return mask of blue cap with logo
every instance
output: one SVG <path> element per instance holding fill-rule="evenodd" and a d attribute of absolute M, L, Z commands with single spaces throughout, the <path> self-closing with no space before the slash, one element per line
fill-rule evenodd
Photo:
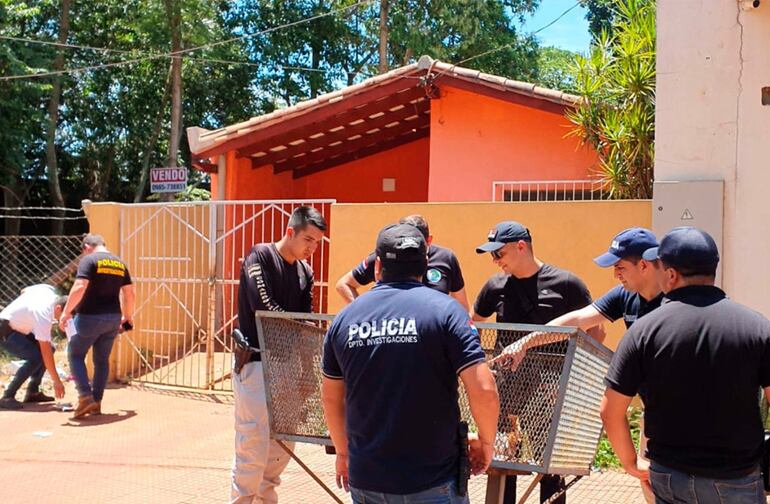
<path fill-rule="evenodd" d="M 613 266 L 623 259 L 630 257 L 641 257 L 646 250 L 659 246 L 655 236 L 650 230 L 639 227 L 634 227 L 623 230 L 613 238 L 608 252 L 594 258 L 594 262 L 601 267 L 608 267 Z"/>
<path fill-rule="evenodd" d="M 488 242 L 483 244 L 476 248 L 476 252 L 480 254 L 498 250 L 508 243 L 523 241 L 531 242 L 532 238 L 528 229 L 520 223 L 513 221 L 504 221 L 497 224 L 495 228 L 491 229 L 488 235 Z"/>
<path fill-rule="evenodd" d="M 700 268 L 707 270 L 716 266 L 720 259 L 717 245 L 712 237 L 706 232 L 700 229 L 692 227 L 677 227 L 668 232 L 662 239 L 659 246 L 645 251 L 642 257 L 646 260 L 653 260 L 660 259 L 670 266 L 685 268 L 696 271 Z"/>

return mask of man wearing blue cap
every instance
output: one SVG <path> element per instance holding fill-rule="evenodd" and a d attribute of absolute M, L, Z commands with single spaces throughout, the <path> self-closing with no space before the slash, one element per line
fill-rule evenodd
<path fill-rule="evenodd" d="M 655 273 L 665 297 L 660 307 L 637 321 L 621 340 L 605 379 L 606 389 L 601 409 L 605 429 L 615 452 L 627 472 L 643 481 L 649 480 L 657 503 L 766 503 L 758 465 L 763 451 L 763 429 L 756 394 L 760 386 L 770 398 L 770 322 L 760 314 L 730 300 L 714 285 L 719 256 L 715 241 L 706 232 L 692 227 L 672 229 L 661 241 L 660 246 L 645 251 L 642 258 L 659 263 Z M 639 392 L 645 405 L 645 433 L 648 439 L 646 455 L 651 461 L 649 470 L 640 468 L 630 435 L 626 413 L 632 398 Z"/>
<path fill-rule="evenodd" d="M 643 259 L 642 254 L 648 249 L 658 246 L 657 240 L 650 230 L 639 227 L 622 230 L 613 238 L 608 251 L 593 260 L 600 267 L 614 267 L 614 275 L 622 284 L 613 288 L 591 304 L 560 316 L 550 321 L 545 325 L 578 327 L 586 331 L 607 321 L 613 322 L 622 318 L 627 329 L 640 317 L 658 307 L 663 297 L 656 277 L 654 263 Z M 528 349 L 554 342 L 567 336 L 559 334 L 533 333 L 509 346 L 494 360 L 494 364 L 516 369 Z M 597 340 L 603 342 L 603 333 Z"/>
<path fill-rule="evenodd" d="M 506 323 L 544 324 L 557 317 L 590 304 L 591 296 L 585 284 L 573 273 L 542 262 L 534 255 L 531 234 L 526 227 L 516 221 L 503 221 L 488 233 L 488 242 L 477 247 L 476 253 L 490 253 L 494 262 L 502 271 L 489 279 L 479 293 L 473 307 L 472 316 L 474 320 L 484 320 L 496 313 L 496 322 Z M 543 502 L 563 489 L 563 477 L 545 474 L 540 483 L 540 501 Z M 506 476 L 504 503 L 516 502 L 516 476 Z M 497 354 L 513 342 L 513 332 L 504 330 L 497 339 L 495 347 Z M 501 414 L 501 429 L 506 430 L 511 427 L 506 424 L 513 412 L 505 409 Z M 566 503 L 566 495 L 562 494 L 554 503 L 562 504 Z"/>

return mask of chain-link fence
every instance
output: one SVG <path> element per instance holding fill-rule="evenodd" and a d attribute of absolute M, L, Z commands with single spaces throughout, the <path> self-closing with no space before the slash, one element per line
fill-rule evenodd
<path fill-rule="evenodd" d="M 77 262 L 82 250 L 82 240 L 89 225 L 82 209 L 43 207 L 0 207 L 0 309 L 17 297 L 22 289 L 31 285 L 43 283 L 69 289 L 69 283 L 77 268 Z"/>
<path fill-rule="evenodd" d="M 539 338 L 538 344 L 522 353 L 523 357 L 514 368 L 506 367 L 497 371 L 496 377 L 501 404 L 493 467 L 521 471 L 534 471 L 552 474 L 588 474 L 602 429 L 599 414 L 599 407 L 604 388 L 601 382 L 609 366 L 611 352 L 577 329 L 511 324 L 478 324 L 482 345 L 490 358 L 498 355 L 508 345 L 524 338 Z M 271 432 L 276 438 L 325 444 L 329 442 L 320 399 L 322 340 L 333 315 L 258 313 L 257 323 L 264 367 Z M 461 414 L 473 427 L 467 397 L 460 393 Z"/>

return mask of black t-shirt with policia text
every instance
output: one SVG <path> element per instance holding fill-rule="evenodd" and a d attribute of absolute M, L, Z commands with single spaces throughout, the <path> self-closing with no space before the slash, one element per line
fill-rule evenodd
<path fill-rule="evenodd" d="M 120 258 L 108 252 L 94 252 L 84 257 L 79 263 L 76 278 L 88 280 L 88 286 L 82 299 L 75 312 L 79 314 L 121 314 L 121 309 L 119 295 L 122 287 L 132 283 L 127 266 Z"/>

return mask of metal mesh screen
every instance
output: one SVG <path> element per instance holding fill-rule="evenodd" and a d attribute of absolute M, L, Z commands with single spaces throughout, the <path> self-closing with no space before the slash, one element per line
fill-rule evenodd
<path fill-rule="evenodd" d="M 547 343 L 528 349 L 515 369 L 503 368 L 495 370 L 501 405 L 493 467 L 516 470 L 587 475 L 601 432 L 599 405 L 603 392 L 602 382 L 612 353 L 578 330 L 509 324 L 478 324 L 482 345 L 489 358 L 499 355 L 503 348 L 536 331 Z M 259 312 L 257 324 L 261 348 L 272 434 L 277 438 L 329 444 L 320 398 L 322 342 L 327 328 L 334 316 Z M 461 414 L 475 431 L 467 397 L 460 386 L 460 402 Z"/>
<path fill-rule="evenodd" d="M 257 322 L 263 366 L 266 379 L 266 394 L 270 419 L 271 431 L 276 437 L 330 444 L 322 407 L 320 392 L 322 379 L 321 362 L 323 338 L 333 317 L 329 316 L 304 314 L 302 318 L 258 317 Z"/>
<path fill-rule="evenodd" d="M 0 306 L 5 306 L 18 296 L 21 289 L 34 284 L 45 283 L 56 285 L 60 284 L 76 271 L 82 243 L 83 235 L 74 235 L 70 236 L 0 236 L 0 297 Z"/>

